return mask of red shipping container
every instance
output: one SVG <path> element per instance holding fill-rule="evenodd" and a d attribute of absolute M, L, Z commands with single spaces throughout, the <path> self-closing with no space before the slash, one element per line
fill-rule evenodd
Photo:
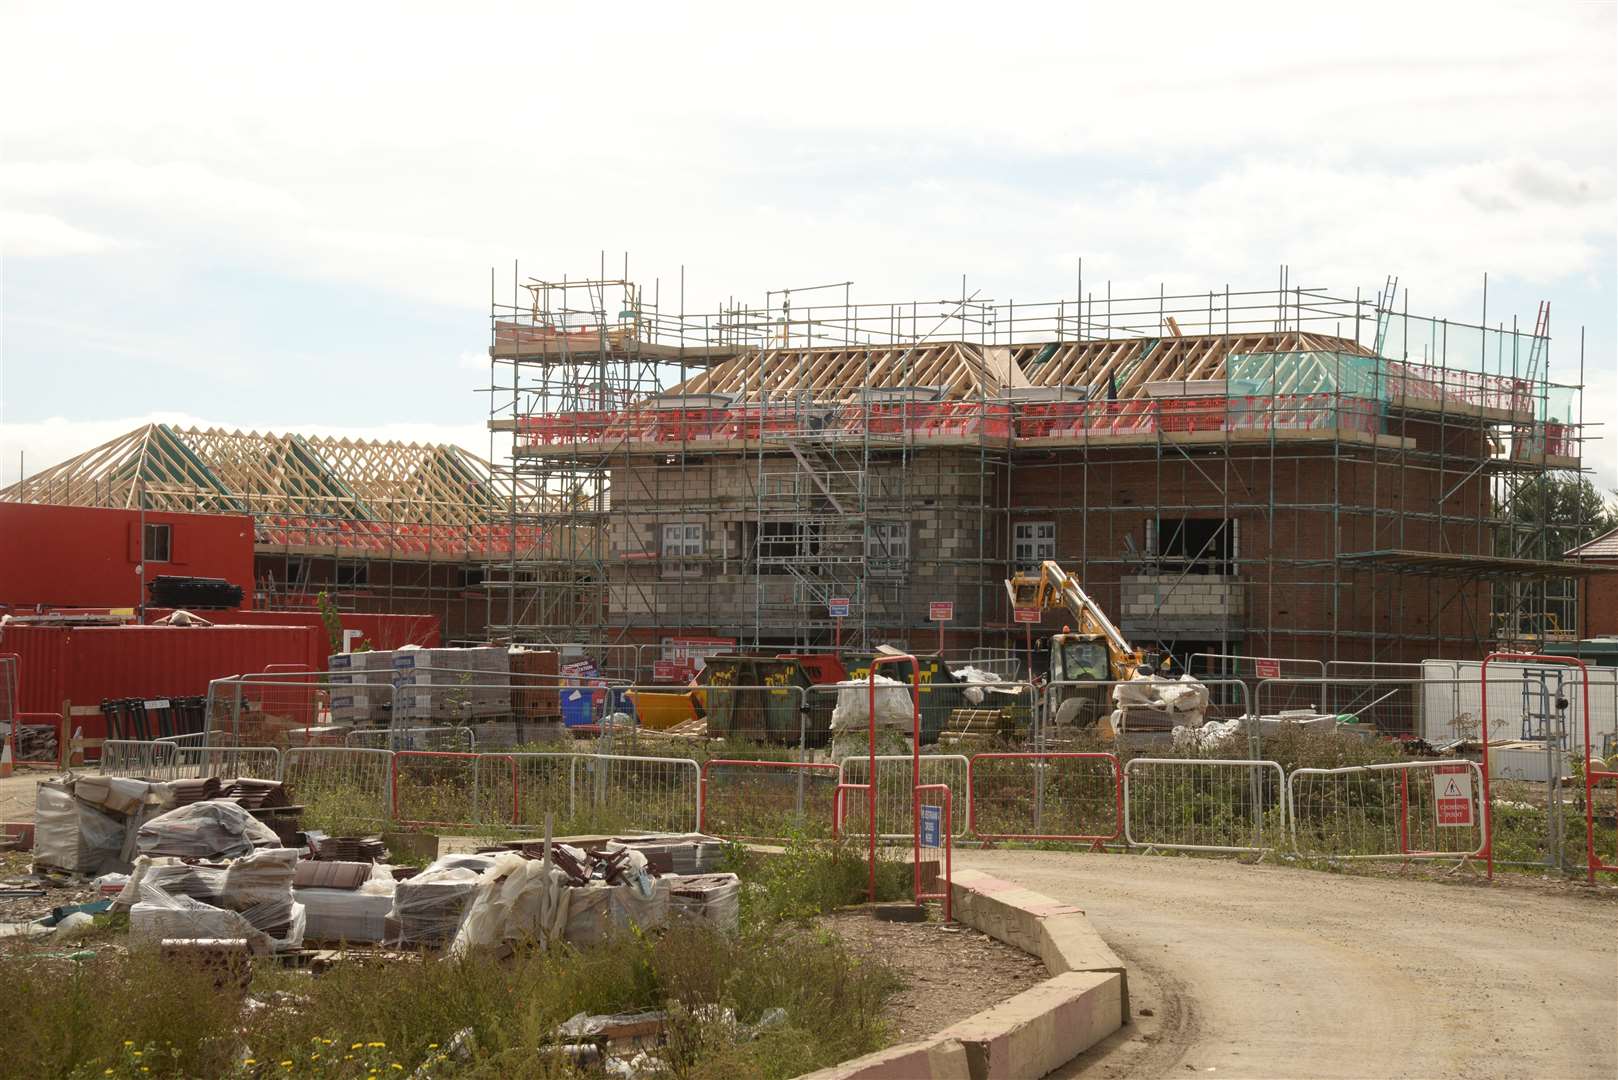
<path fill-rule="evenodd" d="M 394 614 L 339 612 L 340 621 L 345 631 L 356 631 L 361 635 L 350 646 L 363 642 L 375 650 L 393 650 L 409 644 L 433 649 L 441 645 L 441 620 L 439 616 L 428 614 Z M 223 612 L 203 611 L 196 613 L 211 622 L 248 625 L 301 626 L 317 629 L 326 640 L 325 624 L 317 610 L 273 610 L 255 609 L 250 611 L 233 611 Z M 154 622 L 170 614 L 173 610 L 148 608 L 146 621 Z M 323 661 L 316 670 L 325 670 Z"/>
<path fill-rule="evenodd" d="M 138 626 L 68 628 L 11 624 L 0 627 L 0 653 L 16 653 L 19 658 L 18 698 L 21 711 L 59 714 L 64 700 L 70 700 L 85 738 L 105 738 L 105 722 L 98 709 L 103 699 L 205 696 L 211 679 L 263 671 L 271 664 L 301 665 L 312 672 L 324 669 L 326 656 L 325 631 L 303 626 L 217 625 L 211 628 Z"/>

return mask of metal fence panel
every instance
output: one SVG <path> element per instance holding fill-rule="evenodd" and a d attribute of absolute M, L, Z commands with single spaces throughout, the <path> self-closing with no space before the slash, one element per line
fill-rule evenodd
<path fill-rule="evenodd" d="M 103 743 L 98 769 L 103 775 L 155 780 L 166 780 L 172 778 L 173 761 L 177 748 L 174 743 L 163 741 L 109 740 Z"/>
<path fill-rule="evenodd" d="M 352 831 L 373 830 L 386 824 L 392 817 L 391 787 L 393 770 L 393 754 L 388 750 L 345 747 L 292 747 L 285 753 L 282 777 L 294 802 L 305 806 L 305 825 L 339 835 Z"/>
<path fill-rule="evenodd" d="M 282 776 L 282 752 L 276 747 L 206 746 L 181 744 L 176 746 L 170 761 L 168 779 L 198 779 L 210 777 L 279 780 Z"/>
<path fill-rule="evenodd" d="M 419 727 L 384 728 L 351 730 L 344 735 L 344 746 L 398 750 L 428 750 L 458 752 L 474 752 L 477 748 L 477 738 L 472 728 L 463 726 L 429 726 Z"/>
<path fill-rule="evenodd" d="M 880 840 L 911 840 L 913 833 L 913 764 L 911 755 L 879 755 L 877 759 L 877 822 Z M 919 756 L 921 785 L 942 786 L 950 790 L 954 817 L 953 828 L 955 837 L 965 837 L 968 828 L 969 780 L 969 761 L 963 754 L 923 754 Z M 851 798 L 843 809 L 841 828 L 857 835 L 868 835 L 868 805 L 865 797 Z M 841 783 L 864 785 L 869 775 L 870 764 L 868 756 L 845 756 L 841 762 Z"/>
<path fill-rule="evenodd" d="M 1120 837 L 1124 824 L 1123 771 L 1115 754 L 1046 752 L 1042 753 L 991 753 L 974 755 L 969 764 L 969 813 L 972 835 L 981 840 L 1046 840 L 1102 843 Z"/>
<path fill-rule="evenodd" d="M 689 831 L 698 827 L 700 770 L 696 760 L 615 754 L 611 755 L 576 755 L 572 774 L 573 800 L 577 815 L 590 825 L 588 831 Z"/>
<path fill-rule="evenodd" d="M 1277 762 L 1252 759 L 1198 759 L 1134 758 L 1125 765 L 1125 838 L 1132 847 L 1235 852 L 1260 852 L 1276 848 L 1285 841 L 1285 778 Z"/>
<path fill-rule="evenodd" d="M 469 827 L 503 827 L 517 824 L 518 800 L 517 794 L 518 776 L 515 758 L 505 754 L 479 754 L 436 751 L 394 751 L 391 784 L 393 817 L 402 824 Z"/>
<path fill-rule="evenodd" d="M 831 763 L 760 761 L 712 758 L 702 764 L 699 830 L 728 838 L 778 838 L 793 835 L 828 838 L 836 831 L 835 809 L 841 774 L 837 765 Z"/>
<path fill-rule="evenodd" d="M 1294 770 L 1287 780 L 1288 816 L 1295 851 L 1300 855 L 1347 859 L 1462 859 L 1482 856 L 1485 848 L 1486 822 L 1481 768 L 1474 762 L 1454 759 L 1387 763 L 1330 769 L 1305 768 Z"/>

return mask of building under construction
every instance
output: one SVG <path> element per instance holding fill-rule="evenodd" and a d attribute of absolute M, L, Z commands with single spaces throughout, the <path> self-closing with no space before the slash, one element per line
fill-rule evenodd
<path fill-rule="evenodd" d="M 312 609 L 321 595 L 342 611 L 437 615 L 447 640 L 483 640 L 490 604 L 484 581 L 487 566 L 510 560 L 514 540 L 530 553 L 544 546 L 528 525 L 511 531 L 511 509 L 536 517 L 538 493 L 456 446 L 176 427 L 150 423 L 1 490 L 0 501 L 151 512 L 248 516 L 252 521 L 253 580 L 231 582 L 250 591 L 253 608 Z M 154 573 L 189 573 L 199 560 L 165 524 L 148 524 L 140 540 L 130 539 L 130 561 Z"/>
<path fill-rule="evenodd" d="M 1282 284 L 1266 291 L 1121 298 L 1085 292 L 1044 304 L 998 302 L 964 294 L 952 300 L 857 305 L 847 285 L 783 292 L 702 315 L 670 308 L 627 279 L 513 283 L 512 296 L 491 303 L 490 451 L 512 485 L 546 495 L 508 520 L 511 560 L 488 571 L 492 626 L 520 640 L 653 642 L 706 637 L 765 647 L 936 643 L 935 602 L 949 602 L 948 649 L 1021 645 L 1002 582 L 1014 568 L 1053 558 L 1077 575 L 1137 646 L 1166 650 L 1376 662 L 1479 654 L 1492 645 L 1544 638 L 1576 624 L 1571 578 L 1585 569 L 1566 561 L 1550 529 L 1517 509 L 1531 490 L 1580 470 L 1582 346 L 1561 353 L 1553 381 L 1547 304 L 1533 327 L 1471 325 L 1410 315 L 1391 280 L 1376 297 L 1338 297 Z"/>

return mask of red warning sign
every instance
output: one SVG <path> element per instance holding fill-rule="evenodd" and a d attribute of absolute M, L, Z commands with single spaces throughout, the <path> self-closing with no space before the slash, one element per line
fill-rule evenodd
<path fill-rule="evenodd" d="M 1281 678 L 1280 661 L 1275 659 L 1255 659 L 1256 677 L 1262 679 Z"/>
<path fill-rule="evenodd" d="M 1435 815 L 1437 825 L 1443 827 L 1471 827 L 1474 823 L 1472 792 L 1472 769 L 1468 764 L 1438 765 L 1434 771 Z"/>

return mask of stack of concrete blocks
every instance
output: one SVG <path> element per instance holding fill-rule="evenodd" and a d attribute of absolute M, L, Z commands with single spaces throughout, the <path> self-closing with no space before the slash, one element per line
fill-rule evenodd
<path fill-rule="evenodd" d="M 462 648 L 402 649 L 390 654 L 396 689 L 396 711 L 398 722 L 453 723 L 510 716 L 511 710 L 511 670 L 508 649 L 502 646 Z"/>
<path fill-rule="evenodd" d="M 1165 574 L 1126 576 L 1121 579 L 1121 619 L 1125 633 L 1151 631 L 1188 632 L 1225 629 L 1239 625 L 1245 613 L 1245 592 L 1239 579 L 1229 575 Z"/>
<path fill-rule="evenodd" d="M 362 727 L 388 726 L 391 713 L 393 671 L 391 650 L 335 654 L 328 658 L 331 686 L 331 714 L 334 722 Z"/>

